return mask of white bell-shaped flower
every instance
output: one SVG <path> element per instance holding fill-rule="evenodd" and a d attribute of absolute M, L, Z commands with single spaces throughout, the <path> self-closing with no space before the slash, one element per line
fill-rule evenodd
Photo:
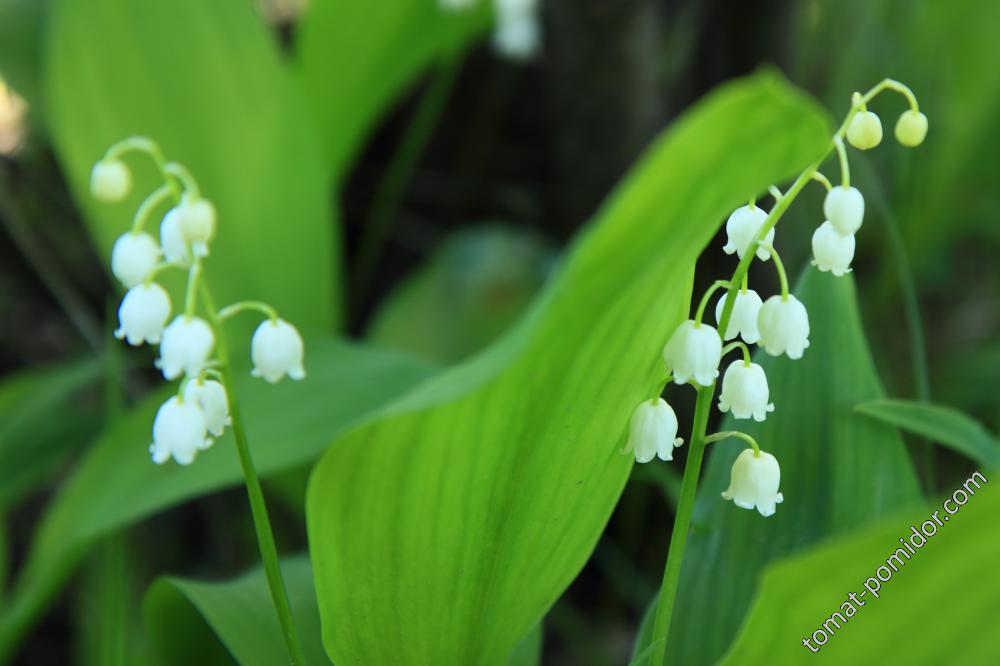
<path fill-rule="evenodd" d="M 852 119 L 847 130 L 847 138 L 851 145 L 861 150 L 866 150 L 876 147 L 882 141 L 883 131 L 880 119 L 875 113 L 868 111 L 858 111 Z"/>
<path fill-rule="evenodd" d="M 205 366 L 215 343 L 214 332 L 207 322 L 200 318 L 182 315 L 175 318 L 163 332 L 160 350 L 160 357 L 155 364 L 162 372 L 167 381 L 175 379 L 183 373 L 190 377 L 196 377 Z"/>
<path fill-rule="evenodd" d="M 178 205 L 170 211 L 176 218 L 182 238 L 189 243 L 195 256 L 202 257 L 208 256 L 208 242 L 214 237 L 216 226 L 216 212 L 214 206 L 209 200 L 202 198 L 194 198 L 188 195 L 184 195 Z"/>
<path fill-rule="evenodd" d="M 910 109 L 902 113 L 897 122 L 895 128 L 895 135 L 900 144 L 909 147 L 915 147 L 921 144 L 924 140 L 926 136 L 928 128 L 928 121 L 926 116 L 921 112 Z"/>
<path fill-rule="evenodd" d="M 779 464 L 773 455 L 762 451 L 756 455 L 753 449 L 745 449 L 738 456 L 731 469 L 731 481 L 728 489 L 721 494 L 724 499 L 733 501 L 736 506 L 750 510 L 756 508 L 762 516 L 769 517 L 775 513 L 776 504 L 783 502 L 783 495 L 779 492 L 780 478 Z"/>
<path fill-rule="evenodd" d="M 769 215 L 759 207 L 747 205 L 736 209 L 729 217 L 726 224 L 727 242 L 722 249 L 728 254 L 736 253 L 741 260 L 747 247 L 754 239 Z M 766 248 L 758 247 L 755 252 L 760 260 L 765 261 L 770 258 L 770 253 Z M 773 245 L 775 231 L 772 226 L 763 239 L 764 245 Z"/>
<path fill-rule="evenodd" d="M 823 208 L 824 214 L 838 233 L 845 235 L 855 234 L 862 225 L 865 208 L 864 198 L 859 190 L 853 187 L 846 187 L 841 185 L 833 187 L 829 190 L 824 200 Z"/>
<path fill-rule="evenodd" d="M 208 431 L 215 437 L 221 436 L 225 428 L 231 424 L 227 395 L 222 384 L 217 381 L 197 379 L 187 383 L 184 392 L 184 400 L 198 406 L 203 413 Z"/>
<path fill-rule="evenodd" d="M 514 5 L 523 3 L 523 0 L 497 0 L 497 21 L 493 35 L 493 44 L 497 52 L 509 60 L 520 62 L 531 60 L 538 54 L 541 46 L 541 28 L 539 18 L 534 7 L 523 9 Z M 510 9 L 504 9 L 503 5 L 512 5 Z"/>
<path fill-rule="evenodd" d="M 154 270 L 160 256 L 160 249 L 154 237 L 144 232 L 127 232 L 117 239 L 112 249 L 111 262 L 112 271 L 116 278 L 127 288 L 133 287 L 146 280 Z"/>
<path fill-rule="evenodd" d="M 855 255 L 855 237 L 851 235 L 841 235 L 833 226 L 830 221 L 826 221 L 816 229 L 812 238 L 812 246 L 814 257 L 814 263 L 821 272 L 829 271 L 839 277 L 850 271 L 850 265 Z"/>
<path fill-rule="evenodd" d="M 744 291 L 738 289 L 729 321 L 726 329 L 725 340 L 734 339 L 738 334 L 747 344 L 753 344 L 759 341 L 758 320 L 759 313 L 762 303 L 760 296 L 753 290 L 748 289 Z M 716 321 L 721 324 L 721 320 L 727 295 L 723 294 L 716 306 Z"/>
<path fill-rule="evenodd" d="M 179 465 L 191 465 L 199 451 L 209 448 L 213 441 L 207 437 L 207 428 L 204 414 L 195 403 L 172 396 L 159 409 L 153 422 L 153 441 L 149 449 L 154 463 L 162 464 L 172 457 Z"/>
<path fill-rule="evenodd" d="M 129 194 L 132 184 L 132 179 L 130 171 L 124 162 L 118 159 L 113 158 L 99 160 L 92 168 L 90 180 L 90 190 L 92 195 L 97 200 L 110 203 L 120 202 Z"/>
<path fill-rule="evenodd" d="M 127 292 L 118 309 L 119 325 L 114 334 L 117 339 L 126 339 L 130 345 L 137 346 L 143 343 L 158 344 L 170 313 L 171 305 L 168 293 L 157 283 L 135 285 Z"/>
<path fill-rule="evenodd" d="M 800 359 L 808 346 L 809 324 L 806 308 L 794 295 L 789 295 L 786 300 L 781 296 L 775 295 L 766 300 L 761 309 L 758 320 L 758 326 L 761 337 L 760 343 L 768 354 L 776 356 L 786 353 L 790 359 Z"/>
<path fill-rule="evenodd" d="M 676 384 L 681 385 L 693 378 L 696 383 L 702 386 L 710 386 L 718 374 L 718 368 L 721 357 L 722 342 L 717 330 L 713 327 L 703 323 L 697 324 L 691 319 L 680 324 L 666 344 L 663 350 L 663 357 L 667 371 L 672 373 Z"/>
<path fill-rule="evenodd" d="M 661 397 L 641 402 L 634 411 L 630 421 L 629 438 L 623 453 L 632 452 L 637 463 L 647 463 L 657 456 L 662 460 L 671 461 L 673 448 L 682 444 L 684 439 L 677 437 L 678 421 L 673 409 Z"/>
<path fill-rule="evenodd" d="M 731 411 L 733 417 L 737 419 L 753 419 L 759 422 L 764 421 L 768 412 L 774 411 L 774 405 L 769 402 L 769 389 L 766 376 L 762 367 L 755 363 L 746 364 L 743 360 L 737 360 L 730 364 L 723 377 L 722 386 L 719 402 L 719 409 L 723 412 Z"/>
<path fill-rule="evenodd" d="M 191 259 L 191 255 L 188 244 L 181 229 L 180 218 L 176 207 L 168 211 L 160 224 L 160 238 L 163 254 L 166 261 L 173 264 L 188 264 Z"/>
<path fill-rule="evenodd" d="M 302 338 L 295 327 L 282 319 L 268 320 L 261 323 L 254 332 L 251 342 L 251 354 L 254 365 L 252 372 L 253 377 L 260 377 L 271 383 L 276 383 L 286 374 L 295 381 L 305 378 L 305 371 L 303 366 L 304 346 Z"/>

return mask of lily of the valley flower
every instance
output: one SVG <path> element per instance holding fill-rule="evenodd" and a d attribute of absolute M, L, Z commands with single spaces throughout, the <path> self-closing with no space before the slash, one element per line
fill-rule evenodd
<path fill-rule="evenodd" d="M 295 327 L 282 319 L 268 319 L 261 323 L 254 332 L 251 342 L 251 353 L 254 366 L 251 375 L 262 378 L 271 383 L 276 383 L 287 374 L 292 380 L 302 380 L 305 376 L 305 371 L 303 366 L 304 346 L 301 336 Z"/>
<path fill-rule="evenodd" d="M 159 409 L 153 422 L 153 441 L 149 448 L 153 461 L 158 464 L 162 464 L 172 457 L 179 465 L 190 465 L 194 460 L 198 451 L 209 448 L 213 441 L 207 437 L 207 429 L 205 417 L 201 409 L 194 403 L 174 396 L 167 400 Z"/>
<path fill-rule="evenodd" d="M 759 312 L 763 302 L 760 297 L 754 290 L 748 289 L 746 291 L 738 290 L 735 299 L 734 304 L 725 334 L 725 340 L 734 339 L 738 334 L 747 344 L 753 344 L 759 341 L 758 320 Z M 727 295 L 723 294 L 717 303 L 716 310 L 716 320 L 720 325 Z"/>
<path fill-rule="evenodd" d="M 175 214 L 180 231 L 182 239 L 190 243 L 195 256 L 202 257 L 208 256 L 208 242 L 214 237 L 216 226 L 216 212 L 212 203 L 208 200 L 200 197 L 195 199 L 189 195 L 184 195 L 179 203 L 171 212 Z"/>
<path fill-rule="evenodd" d="M 630 423 L 629 438 L 623 453 L 631 451 L 637 463 L 646 463 L 657 457 L 665 461 L 671 461 L 673 448 L 682 445 L 684 439 L 677 437 L 678 421 L 672 408 L 660 397 L 640 403 L 633 413 Z"/>
<path fill-rule="evenodd" d="M 880 119 L 875 113 L 868 111 L 858 111 L 853 118 L 847 128 L 847 138 L 851 145 L 861 150 L 866 150 L 876 147 L 882 141 L 883 131 Z"/>
<path fill-rule="evenodd" d="M 751 510 L 756 508 L 762 516 L 769 517 L 775 513 L 776 504 L 783 502 L 783 495 L 779 492 L 780 478 L 780 469 L 777 461 L 773 455 L 762 451 L 756 452 L 752 449 L 745 449 L 738 456 L 732 467 L 730 484 L 728 489 L 721 494 L 724 499 L 733 501 L 736 506 Z"/>
<path fill-rule="evenodd" d="M 823 209 L 825 217 L 840 234 L 849 235 L 856 233 L 862 225 L 865 207 L 864 197 L 858 189 L 848 186 L 837 186 L 830 189 L 824 200 Z"/>
<path fill-rule="evenodd" d="M 109 203 L 121 202 L 130 192 L 132 183 L 131 173 L 125 163 L 117 158 L 99 160 L 92 168 L 90 182 L 90 190 L 95 199 Z"/>
<path fill-rule="evenodd" d="M 855 237 L 851 235 L 843 235 L 836 231 L 829 220 L 816 229 L 812 238 L 812 246 L 814 257 L 814 263 L 820 271 L 829 271 L 839 277 L 850 271 L 850 265 L 855 255 Z"/>
<path fill-rule="evenodd" d="M 808 346 L 809 324 L 806 308 L 793 294 L 786 297 L 775 295 L 765 301 L 759 314 L 758 325 L 761 337 L 760 343 L 769 355 L 778 356 L 784 353 L 791 359 L 800 359 Z"/>
<path fill-rule="evenodd" d="M 145 342 L 152 344 L 159 343 L 170 313 L 171 305 L 168 293 L 157 283 L 135 285 L 127 292 L 118 309 L 119 325 L 114 334 L 117 339 L 126 339 L 130 345 L 137 346 Z"/>
<path fill-rule="evenodd" d="M 679 385 L 684 384 L 690 379 L 702 386 L 710 386 L 718 374 L 718 368 L 721 357 L 722 342 L 717 330 L 711 326 L 703 323 L 697 324 L 691 319 L 680 324 L 666 344 L 663 350 L 663 357 L 667 371 L 673 373 L 674 382 Z"/>
<path fill-rule="evenodd" d="M 184 401 L 197 405 L 203 413 L 208 431 L 215 437 L 221 436 L 225 428 L 231 424 L 227 395 L 221 383 L 211 380 L 195 379 L 186 385 L 184 391 Z"/>
<path fill-rule="evenodd" d="M 928 128 L 928 121 L 926 116 L 922 112 L 911 109 L 902 113 L 897 122 L 895 128 L 895 135 L 900 144 L 909 147 L 914 147 L 920 145 L 926 136 Z"/>
<path fill-rule="evenodd" d="M 111 258 L 112 273 L 126 288 L 130 288 L 146 280 L 156 267 L 160 254 L 160 249 L 155 240 L 150 234 L 143 232 L 128 232 L 119 237 L 113 246 Z"/>
<path fill-rule="evenodd" d="M 723 248 L 727 255 L 736 253 L 741 260 L 747 248 L 767 219 L 767 213 L 755 205 L 747 205 L 736 209 L 729 217 L 726 224 L 727 242 Z M 756 251 L 757 257 L 762 261 L 766 261 L 771 257 L 767 249 L 759 247 Z M 764 245 L 772 245 L 775 233 L 773 226 L 767 233 L 763 240 Z"/>
<path fill-rule="evenodd" d="M 191 261 L 191 255 L 188 245 L 181 228 L 181 222 L 177 207 L 168 211 L 160 224 L 160 240 L 164 257 L 168 263 L 185 265 Z"/>
<path fill-rule="evenodd" d="M 769 388 L 763 368 L 755 363 L 746 364 L 742 359 L 730 364 L 723 377 L 721 394 L 719 400 L 719 409 L 723 412 L 730 411 L 735 419 L 753 419 L 759 422 L 764 421 L 768 412 L 774 411 L 774 405 L 769 402 Z"/>
<path fill-rule="evenodd" d="M 167 380 L 177 379 L 182 373 L 194 378 L 204 369 L 215 342 L 213 330 L 204 319 L 182 315 L 175 318 L 163 332 L 160 348 L 160 357 L 156 362 L 156 367 L 160 369 Z"/>
<path fill-rule="evenodd" d="M 533 58 L 538 52 L 541 42 L 541 27 L 538 12 L 538 0 L 494 0 L 496 18 L 497 22 L 493 36 L 493 43 L 498 52 L 511 60 L 524 61 Z"/>

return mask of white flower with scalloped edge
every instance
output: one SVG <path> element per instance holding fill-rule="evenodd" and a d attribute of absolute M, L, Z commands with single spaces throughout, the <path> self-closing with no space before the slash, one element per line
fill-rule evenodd
<path fill-rule="evenodd" d="M 727 242 L 722 249 L 727 254 L 736 253 L 741 260 L 748 246 L 754 239 L 769 215 L 759 207 L 747 205 L 736 209 L 729 217 L 726 224 Z M 757 257 L 762 261 L 770 260 L 770 252 L 764 247 L 759 246 L 756 250 Z M 764 245 L 773 245 L 775 230 L 772 226 L 762 240 Z"/>
<path fill-rule="evenodd" d="M 190 465 L 199 451 L 209 448 L 213 441 L 207 437 L 207 429 L 205 417 L 202 411 L 195 403 L 172 396 L 159 409 L 153 422 L 153 441 L 149 448 L 154 463 L 162 464 L 172 457 L 179 465 Z"/>
<path fill-rule="evenodd" d="M 746 291 L 738 290 L 735 299 L 729 322 L 726 329 L 725 340 L 731 340 L 739 335 L 747 344 L 753 344 L 759 341 L 758 320 L 759 312 L 763 302 L 760 297 L 754 290 L 748 289 Z M 727 294 L 723 294 L 717 303 L 715 312 L 717 323 L 721 324 L 722 316 Z"/>
<path fill-rule="evenodd" d="M 177 379 L 182 373 L 190 377 L 196 377 L 204 369 L 215 343 L 214 333 L 209 324 L 199 317 L 180 315 L 173 320 L 163 333 L 160 348 L 160 356 L 154 364 L 160 369 L 167 380 Z"/>
<path fill-rule="evenodd" d="M 850 235 L 856 233 L 862 225 L 865 208 L 864 198 L 860 191 L 854 187 L 836 186 L 830 189 L 824 199 L 823 209 L 824 215 L 839 234 Z"/>
<path fill-rule="evenodd" d="M 683 439 L 677 437 L 678 421 L 673 409 L 661 398 L 655 398 L 638 404 L 631 417 L 628 441 L 623 453 L 632 452 L 637 463 L 648 463 L 656 456 L 665 461 L 672 461 L 672 450 L 683 443 Z"/>
<path fill-rule="evenodd" d="M 813 262 L 821 272 L 832 272 L 834 276 L 842 276 L 851 270 L 850 265 L 855 255 L 855 236 L 839 234 L 830 222 L 826 221 L 816 229 L 812 238 Z"/>
<path fill-rule="evenodd" d="M 205 418 L 207 429 L 213 436 L 218 437 L 223 434 L 225 427 L 231 425 L 227 395 L 222 384 L 214 380 L 196 379 L 187 383 L 184 390 L 184 402 L 191 402 L 200 408 Z"/>
<path fill-rule="evenodd" d="M 753 449 L 745 449 L 739 455 L 732 466 L 730 486 L 721 494 L 724 499 L 733 501 L 736 506 L 750 510 L 757 509 L 762 516 L 769 517 L 775 513 L 777 504 L 783 502 L 783 495 L 779 492 L 780 478 L 780 467 L 774 456 L 762 451 L 756 456 Z"/>
<path fill-rule="evenodd" d="M 692 320 L 687 320 L 679 325 L 663 348 L 663 357 L 667 371 L 673 373 L 674 382 L 679 385 L 686 384 L 690 378 L 702 386 L 710 386 L 718 374 L 718 367 L 720 362 L 722 342 L 717 330 L 713 327 L 703 323 L 697 324 Z"/>
<path fill-rule="evenodd" d="M 124 297 L 118 310 L 119 326 L 113 333 L 118 340 L 126 339 L 129 345 L 138 346 L 144 343 L 159 344 L 165 325 L 170 314 L 171 304 L 168 293 L 157 282 L 147 284 L 140 284 L 131 288 Z"/>
<path fill-rule="evenodd" d="M 133 287 L 146 280 L 154 271 L 160 256 L 160 249 L 154 237 L 147 233 L 130 231 L 122 235 L 116 240 L 112 250 L 111 259 L 112 274 L 127 288 Z"/>
<path fill-rule="evenodd" d="M 99 160 L 92 168 L 90 180 L 90 190 L 93 197 L 101 202 L 114 203 L 122 201 L 131 192 L 132 180 L 130 171 L 124 162 L 118 159 L 112 158 Z"/>
<path fill-rule="evenodd" d="M 793 295 L 789 294 L 786 299 L 779 295 L 772 296 L 763 303 L 758 319 L 758 326 L 761 336 L 760 344 L 769 355 L 778 356 L 784 353 L 791 359 L 800 359 L 809 344 L 809 327 L 808 314 L 804 305 Z"/>
<path fill-rule="evenodd" d="M 287 374 L 292 380 L 302 380 L 305 376 L 305 371 L 303 366 L 304 346 L 303 340 L 295 327 L 282 319 L 268 320 L 262 322 L 254 332 L 251 342 L 251 353 L 254 366 L 251 374 L 255 377 L 260 377 L 271 383 L 276 383 Z"/>
<path fill-rule="evenodd" d="M 767 413 L 774 411 L 774 404 L 769 402 L 769 389 L 765 372 L 759 364 L 753 363 L 746 364 L 742 359 L 731 363 L 724 374 L 718 407 L 723 412 L 730 411 L 735 419 L 753 419 L 759 422 L 765 421 Z"/>

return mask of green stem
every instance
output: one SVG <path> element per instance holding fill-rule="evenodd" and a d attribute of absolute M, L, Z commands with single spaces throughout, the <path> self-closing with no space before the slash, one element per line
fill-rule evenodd
<path fill-rule="evenodd" d="M 242 301 L 227 306 L 221 309 L 218 313 L 219 320 L 224 321 L 229 319 L 244 311 L 258 311 L 264 314 L 273 321 L 278 320 L 278 315 L 275 309 L 268 304 L 260 301 Z"/>
<path fill-rule="evenodd" d="M 694 321 L 696 327 L 700 326 L 706 308 L 710 298 L 713 293 L 720 288 L 729 288 L 733 286 L 730 282 L 722 280 L 717 280 L 709 287 L 703 295 L 695 315 Z"/>
<path fill-rule="evenodd" d="M 747 345 L 740 341 L 734 341 L 724 346 L 720 355 L 724 356 L 729 352 L 737 348 L 741 349 L 744 362 L 748 368 L 751 364 L 751 357 L 749 349 Z"/>
<path fill-rule="evenodd" d="M 759 457 L 761 452 L 759 445 L 753 437 L 746 433 L 739 431 L 722 431 L 708 436 L 705 439 L 706 444 L 730 438 L 737 438 L 743 440 L 751 446 L 754 452 L 755 457 Z"/>
<path fill-rule="evenodd" d="M 244 478 L 261 557 L 270 591 L 292 666 L 301 666 L 305 663 L 293 621 L 285 584 L 281 570 L 272 528 L 260 482 L 252 458 L 232 379 L 232 370 L 227 346 L 211 295 L 203 282 L 201 292 L 217 335 L 217 347 L 223 383 L 229 405 L 235 443 Z"/>
<path fill-rule="evenodd" d="M 176 162 L 170 162 L 164 165 L 164 173 L 177 179 L 182 185 L 185 191 L 190 195 L 192 199 L 196 199 L 200 197 L 200 189 L 195 179 L 189 170 L 181 164 Z"/>
<path fill-rule="evenodd" d="M 786 271 L 778 253 L 775 248 L 771 245 L 760 243 L 761 246 L 768 250 L 773 261 L 779 278 L 782 300 L 787 302 L 789 295 L 789 286 Z"/>
<path fill-rule="evenodd" d="M 202 268 L 200 259 L 195 259 L 189 271 L 185 299 L 185 317 L 189 319 L 195 314 L 197 299 L 197 292 Z"/>
<path fill-rule="evenodd" d="M 105 158 L 119 158 L 129 152 L 142 152 L 148 154 L 155 164 L 167 184 L 171 189 L 175 196 L 178 194 L 177 188 L 167 169 L 167 163 L 163 152 L 159 145 L 153 140 L 143 136 L 131 136 L 111 146 L 105 154 Z"/>
<path fill-rule="evenodd" d="M 147 197 L 140 205 L 134 217 L 131 229 L 133 233 L 142 231 L 150 214 L 165 200 L 174 195 L 174 188 L 169 183 L 160 187 Z"/>
<path fill-rule="evenodd" d="M 850 176 L 849 165 L 843 140 L 840 136 L 835 136 L 833 140 L 836 149 L 840 164 L 841 176 L 841 183 L 844 188 L 850 187 Z"/>
<path fill-rule="evenodd" d="M 830 181 L 821 172 L 817 171 L 812 174 L 812 179 L 822 184 L 827 191 L 829 191 L 832 189 L 832 185 Z"/>

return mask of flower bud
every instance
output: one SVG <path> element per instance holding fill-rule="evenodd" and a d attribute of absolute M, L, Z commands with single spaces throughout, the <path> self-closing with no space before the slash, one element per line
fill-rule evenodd
<path fill-rule="evenodd" d="M 729 217 L 726 224 L 727 242 L 723 249 L 726 254 L 737 253 L 738 257 L 742 259 L 747 247 L 754 239 L 767 218 L 767 213 L 759 207 L 747 205 L 736 209 Z M 756 252 L 757 256 L 762 262 L 771 258 L 768 250 L 762 247 L 757 247 Z M 765 245 L 772 245 L 775 233 L 773 226 L 762 239 Z"/>
<path fill-rule="evenodd" d="M 129 194 L 132 184 L 132 179 L 130 171 L 123 161 L 115 158 L 107 158 L 99 161 L 92 167 L 90 182 L 90 190 L 93 197 L 100 201 L 110 203 L 120 202 Z"/>
<path fill-rule="evenodd" d="M 858 111 L 853 118 L 847 129 L 847 138 L 851 145 L 861 150 L 867 150 L 876 147 L 882 140 L 883 132 L 880 119 L 875 113 L 868 111 Z"/>
<path fill-rule="evenodd" d="M 825 216 L 839 233 L 845 235 L 855 234 L 862 225 L 865 208 L 864 198 L 859 190 L 853 187 L 835 186 L 829 190 L 824 200 L 823 209 Z"/>
<path fill-rule="evenodd" d="M 198 406 L 203 413 L 208 431 L 215 437 L 221 436 L 226 426 L 231 424 L 227 395 L 223 386 L 218 381 L 197 379 L 187 383 L 184 392 L 184 400 Z"/>
<path fill-rule="evenodd" d="M 155 240 L 150 234 L 143 232 L 127 232 L 117 239 L 112 249 L 111 260 L 112 273 L 127 288 L 133 287 L 146 280 L 155 268 L 160 255 L 160 249 Z"/>
<path fill-rule="evenodd" d="M 295 327 L 281 319 L 274 320 L 268 319 L 261 323 L 254 332 L 251 342 L 251 353 L 254 366 L 251 376 L 263 378 L 270 383 L 277 383 L 286 374 L 294 380 L 302 380 L 305 376 L 303 364 L 304 346 L 301 336 Z"/>
<path fill-rule="evenodd" d="M 175 318 L 163 332 L 159 358 L 155 364 L 162 372 L 167 381 L 175 379 L 183 373 L 190 377 L 196 377 L 204 368 L 214 345 L 214 333 L 208 323 L 201 318 L 182 315 Z"/>
<path fill-rule="evenodd" d="M 661 397 L 640 403 L 634 411 L 631 419 L 628 442 L 623 452 L 632 451 L 637 463 L 647 463 L 657 456 L 662 460 L 671 461 L 673 448 L 682 444 L 684 439 L 677 437 L 678 421 L 672 408 Z"/>
<path fill-rule="evenodd" d="M 766 414 L 774 410 L 774 405 L 769 402 L 769 388 L 763 368 L 755 363 L 746 364 L 742 359 L 731 363 L 724 374 L 718 408 L 723 412 L 730 411 L 735 419 L 753 419 L 760 422 L 765 420 Z"/>
<path fill-rule="evenodd" d="M 181 228 L 179 215 L 176 207 L 167 212 L 160 225 L 160 240 L 165 260 L 169 263 L 184 265 L 190 263 L 191 257 L 187 242 L 184 237 Z"/>
<path fill-rule="evenodd" d="M 185 195 L 173 210 L 176 214 L 182 236 L 186 241 L 190 242 L 195 255 L 203 257 L 208 255 L 207 243 L 214 237 L 216 226 L 216 212 L 214 206 L 209 200 L 202 198 L 195 199 Z"/>
<path fill-rule="evenodd" d="M 762 516 L 769 517 L 775 513 L 776 504 L 783 502 L 783 495 L 778 491 L 780 483 L 780 468 L 774 456 L 762 451 L 757 455 L 752 449 L 745 449 L 738 456 L 731 469 L 731 481 L 728 489 L 721 494 L 724 499 L 733 501 L 735 505 L 741 508 L 752 510 L 756 508 Z"/>
<path fill-rule="evenodd" d="M 153 441 L 149 449 L 153 461 L 157 464 L 164 464 L 171 456 L 180 465 L 190 465 L 194 460 L 198 451 L 206 449 L 211 446 L 212 440 L 207 437 L 205 417 L 196 404 L 174 396 L 167 400 L 159 409 L 153 422 Z"/>
<path fill-rule="evenodd" d="M 842 235 L 835 229 L 830 221 L 826 221 L 815 230 L 812 239 L 812 246 L 814 257 L 814 263 L 820 271 L 829 271 L 839 277 L 850 271 L 850 265 L 855 255 L 855 237 L 851 235 Z"/>
<path fill-rule="evenodd" d="M 747 344 L 753 344 L 759 341 L 758 320 L 759 313 L 762 303 L 760 296 L 753 290 L 747 289 L 746 291 L 738 290 L 735 299 L 734 304 L 725 334 L 725 340 L 734 339 L 738 334 Z M 717 303 L 716 310 L 717 323 L 721 324 L 721 320 L 727 295 L 723 294 Z"/>
<path fill-rule="evenodd" d="M 895 135 L 900 144 L 909 147 L 915 147 L 919 145 L 924 141 L 928 128 L 928 121 L 926 116 L 921 112 L 910 109 L 901 114 L 895 126 Z"/>
<path fill-rule="evenodd" d="M 767 353 L 773 356 L 778 356 L 785 352 L 790 359 L 800 359 L 808 345 L 809 325 L 806 307 L 793 295 L 788 295 L 787 300 L 776 294 L 765 301 L 759 314 L 758 325 L 761 337 L 761 344 Z"/>
<path fill-rule="evenodd" d="M 667 371 L 672 373 L 676 384 L 681 385 L 693 378 L 696 383 L 702 386 L 710 386 L 718 374 L 718 367 L 721 357 L 722 342 L 717 330 L 713 327 L 703 323 L 697 324 L 692 320 L 688 320 L 679 325 L 663 349 L 663 357 Z"/>
<path fill-rule="evenodd" d="M 114 334 L 117 339 L 125 338 L 130 345 L 137 346 L 143 343 L 158 344 L 170 313 L 171 305 L 168 293 L 157 283 L 135 285 L 127 292 L 118 310 L 119 326 Z"/>

